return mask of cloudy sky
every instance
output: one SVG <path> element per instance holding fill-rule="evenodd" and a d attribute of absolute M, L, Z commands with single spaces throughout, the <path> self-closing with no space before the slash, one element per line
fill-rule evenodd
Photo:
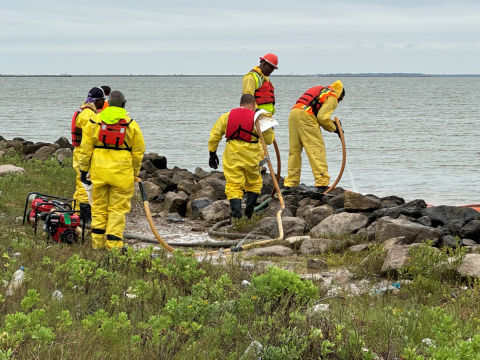
<path fill-rule="evenodd" d="M 49 1 L 19 0 L 0 3 L 0 73 L 12 74 L 243 74 L 256 64 L 260 55 L 271 51 L 279 56 L 279 74 L 412 72 L 434 74 L 480 74 L 480 1 L 417 0 L 389 1 L 376 0 L 340 1 L 291 0 L 261 1 L 180 0 L 92 1 L 53 0 Z"/>

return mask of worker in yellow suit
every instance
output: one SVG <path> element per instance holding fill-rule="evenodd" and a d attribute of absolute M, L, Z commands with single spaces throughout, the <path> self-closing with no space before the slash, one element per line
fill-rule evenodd
<path fill-rule="evenodd" d="M 139 174 L 145 148 L 144 138 L 138 124 L 129 117 L 125 109 L 126 99 L 121 91 L 112 91 L 109 97 L 109 106 L 91 120 L 84 130 L 79 161 L 82 182 L 88 185 L 93 184 L 92 227 L 92 249 L 123 247 L 123 233 L 125 226 L 125 214 L 129 212 L 131 207 L 130 201 L 134 193 L 134 177 Z M 88 170 L 90 174 L 91 182 L 86 179 Z"/>
<path fill-rule="evenodd" d="M 241 205 L 244 190 L 246 194 L 246 203 L 245 216 L 251 219 L 255 205 L 263 184 L 259 167 L 262 156 L 258 142 L 258 134 L 255 128 L 255 97 L 249 93 L 241 96 L 240 107 L 222 115 L 212 128 L 208 144 L 210 156 L 209 162 L 210 168 L 217 169 L 219 162 L 216 152 L 221 139 L 225 135 L 227 142 L 223 157 L 223 171 L 227 181 L 225 191 L 230 204 L 233 218 L 242 218 L 242 209 Z M 273 129 L 270 128 L 262 132 L 267 145 L 271 144 L 275 137 Z"/>
<path fill-rule="evenodd" d="M 76 210 L 81 210 L 84 216 L 86 226 L 90 228 L 91 218 L 91 208 L 85 188 L 82 183 L 80 177 L 80 166 L 78 161 L 80 152 L 80 147 L 82 139 L 82 130 L 90 120 L 92 118 L 97 114 L 98 110 L 103 108 L 105 100 L 105 96 L 102 89 L 95 87 L 89 91 L 86 101 L 82 105 L 79 110 L 74 113 L 71 126 L 72 144 L 74 146 L 73 155 L 73 167 L 76 172 L 76 191 L 72 199 L 76 200 Z"/>
<path fill-rule="evenodd" d="M 268 77 L 272 74 L 275 69 L 278 69 L 278 57 L 271 53 L 269 53 L 260 58 L 260 65 L 255 67 L 243 77 L 242 90 L 242 94 L 249 94 L 254 95 L 257 107 L 265 110 L 269 112 L 273 115 L 275 112 L 275 101 L 274 88 L 272 83 Z"/>
<path fill-rule="evenodd" d="M 339 102 L 343 100 L 345 92 L 342 82 L 339 80 L 328 86 L 318 86 L 310 88 L 298 99 L 289 116 L 289 142 L 288 175 L 284 182 L 284 186 L 288 188 L 298 186 L 300 182 L 301 168 L 301 153 L 304 147 L 310 163 L 315 180 L 315 184 L 317 191 L 322 193 L 326 191 L 330 182 L 330 177 L 328 173 L 328 168 L 324 143 L 320 127 L 327 131 L 338 133 L 338 129 L 331 117 Z"/>

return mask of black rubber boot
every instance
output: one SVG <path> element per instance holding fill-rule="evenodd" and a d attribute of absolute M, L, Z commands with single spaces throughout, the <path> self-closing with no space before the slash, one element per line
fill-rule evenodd
<path fill-rule="evenodd" d="M 317 187 L 317 193 L 323 193 L 329 189 L 329 186 L 321 186 Z"/>
<path fill-rule="evenodd" d="M 230 205 L 232 213 L 232 218 L 235 218 L 240 219 L 242 216 L 242 209 L 241 204 L 242 200 L 240 199 L 231 199 L 230 201 Z"/>
<path fill-rule="evenodd" d="M 80 211 L 83 213 L 85 221 L 85 226 L 86 228 L 90 228 L 92 219 L 91 208 L 90 204 L 80 204 Z"/>
<path fill-rule="evenodd" d="M 253 214 L 257 199 L 258 199 L 259 194 L 251 192 L 246 192 L 247 197 L 246 198 L 246 203 L 245 216 L 250 220 Z"/>

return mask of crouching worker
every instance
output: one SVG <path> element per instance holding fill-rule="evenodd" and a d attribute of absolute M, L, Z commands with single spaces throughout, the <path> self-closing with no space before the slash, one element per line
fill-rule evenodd
<path fill-rule="evenodd" d="M 210 155 L 209 164 L 211 168 L 217 169 L 219 161 L 216 151 L 224 134 L 227 142 L 223 157 L 223 171 L 227 181 L 225 192 L 230 203 L 233 218 L 242 218 L 242 203 L 243 191 L 247 192 L 245 216 L 252 218 L 255 205 L 262 188 L 262 180 L 259 169 L 259 164 L 262 158 L 262 151 L 254 124 L 255 114 L 255 97 L 249 93 L 241 96 L 240 107 L 222 115 L 212 128 L 208 144 Z M 274 132 L 272 128 L 262 132 L 267 146 L 274 141 Z"/>
<path fill-rule="evenodd" d="M 105 247 L 110 250 L 114 247 L 123 247 L 123 233 L 125 226 L 125 214 L 129 212 L 131 207 L 130 201 L 134 193 L 134 177 L 139 175 L 142 160 L 145 149 L 145 145 L 142 133 L 137 123 L 129 117 L 125 109 L 126 99 L 121 91 L 112 91 L 109 97 L 109 106 L 91 119 L 83 132 L 81 147 L 81 153 L 79 159 L 82 182 L 89 185 L 93 182 L 92 229 L 92 249 L 101 249 Z M 86 179 L 89 170 L 91 182 Z"/>

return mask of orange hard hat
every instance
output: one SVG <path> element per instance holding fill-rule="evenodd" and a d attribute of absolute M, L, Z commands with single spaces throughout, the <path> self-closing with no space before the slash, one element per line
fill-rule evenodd
<path fill-rule="evenodd" d="M 278 58 L 275 54 L 271 53 L 267 53 L 265 56 L 261 57 L 260 58 L 260 59 L 265 61 L 272 65 L 276 69 L 278 69 L 277 64 L 278 66 Z"/>

